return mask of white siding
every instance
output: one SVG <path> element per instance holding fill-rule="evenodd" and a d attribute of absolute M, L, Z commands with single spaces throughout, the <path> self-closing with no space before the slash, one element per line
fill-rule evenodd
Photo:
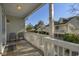
<path fill-rule="evenodd" d="M 77 33 L 79 32 L 79 19 L 75 18 L 72 18 L 74 19 L 70 19 L 72 20 L 67 23 L 70 23 L 69 27 L 70 25 L 69 29 L 71 30 L 68 31 L 72 32 Z M 71 27 L 74 27 L 72 30 Z M 74 26 L 71 26 L 72 25 Z M 78 31 L 77 32 L 77 30 L 78 30 Z"/>
<path fill-rule="evenodd" d="M 24 29 L 25 25 L 25 23 L 24 19 L 12 16 L 7 16 L 7 18 L 9 21 L 9 23 L 7 25 L 7 32 L 9 33 L 13 32 L 16 33 L 21 30 Z"/>

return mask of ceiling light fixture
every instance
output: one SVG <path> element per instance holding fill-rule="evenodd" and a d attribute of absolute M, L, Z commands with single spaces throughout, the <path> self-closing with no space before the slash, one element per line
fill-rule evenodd
<path fill-rule="evenodd" d="M 21 5 L 17 5 L 17 10 L 21 10 L 22 8 L 22 6 Z"/>

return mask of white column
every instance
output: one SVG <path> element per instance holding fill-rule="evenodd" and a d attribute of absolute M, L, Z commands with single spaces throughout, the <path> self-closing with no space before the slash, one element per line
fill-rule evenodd
<path fill-rule="evenodd" d="M 23 19 L 26 20 L 24 21 L 28 20 L 29 17 Z M 25 28 L 25 32 L 27 32 L 26 27 Z M 27 27 L 27 24 L 26 25 Z"/>
<path fill-rule="evenodd" d="M 52 39 L 53 39 L 54 35 L 54 18 L 53 20 L 54 16 L 54 8 L 52 3 L 50 3 L 49 6 L 49 34 Z M 50 41 L 52 40 L 47 40 L 46 46 L 47 45 L 46 47 L 45 47 L 47 51 L 46 52 L 47 56 L 49 53 L 51 56 L 54 55 L 54 46 L 52 42 Z M 48 50 L 48 43 L 50 45 Z"/>
<path fill-rule="evenodd" d="M 51 37 L 54 37 L 54 7 L 52 3 L 50 3 L 49 6 L 49 24 L 50 30 L 49 28 L 49 33 Z"/>
<path fill-rule="evenodd" d="M 49 6 L 49 34 L 52 39 L 54 38 L 54 18 L 53 20 L 54 16 L 54 8 L 52 3 L 50 3 Z M 50 39 L 46 39 L 45 37 L 44 46 L 44 55 L 48 56 L 49 53 L 52 57 L 54 54 L 54 45 Z M 48 43 L 50 46 L 48 48 Z"/>
<path fill-rule="evenodd" d="M 0 4 L 0 53 L 2 53 L 2 45 L 3 39 L 2 28 L 2 6 Z"/>

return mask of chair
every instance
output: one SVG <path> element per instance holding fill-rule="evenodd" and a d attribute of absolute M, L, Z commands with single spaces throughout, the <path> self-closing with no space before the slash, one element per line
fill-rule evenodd
<path fill-rule="evenodd" d="M 19 32 L 18 35 L 18 40 L 23 40 L 24 38 L 24 33 L 23 32 Z"/>
<path fill-rule="evenodd" d="M 8 41 L 11 42 L 16 41 L 16 33 L 9 33 L 8 37 Z"/>

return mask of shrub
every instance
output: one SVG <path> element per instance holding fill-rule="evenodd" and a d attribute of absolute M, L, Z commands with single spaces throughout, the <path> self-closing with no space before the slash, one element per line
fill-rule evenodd
<path fill-rule="evenodd" d="M 26 28 L 27 31 L 32 31 L 33 27 L 33 25 L 32 24 L 28 24 Z"/>
<path fill-rule="evenodd" d="M 44 31 L 39 31 L 40 34 L 44 34 L 49 35 L 49 33 Z"/>
<path fill-rule="evenodd" d="M 44 31 L 39 31 L 33 30 L 35 31 L 30 31 L 32 32 L 42 34 L 49 35 L 49 33 Z"/>
<path fill-rule="evenodd" d="M 79 45 L 79 36 L 75 34 L 70 34 L 66 33 L 64 36 L 63 40 L 66 41 L 74 43 L 78 43 Z"/>

